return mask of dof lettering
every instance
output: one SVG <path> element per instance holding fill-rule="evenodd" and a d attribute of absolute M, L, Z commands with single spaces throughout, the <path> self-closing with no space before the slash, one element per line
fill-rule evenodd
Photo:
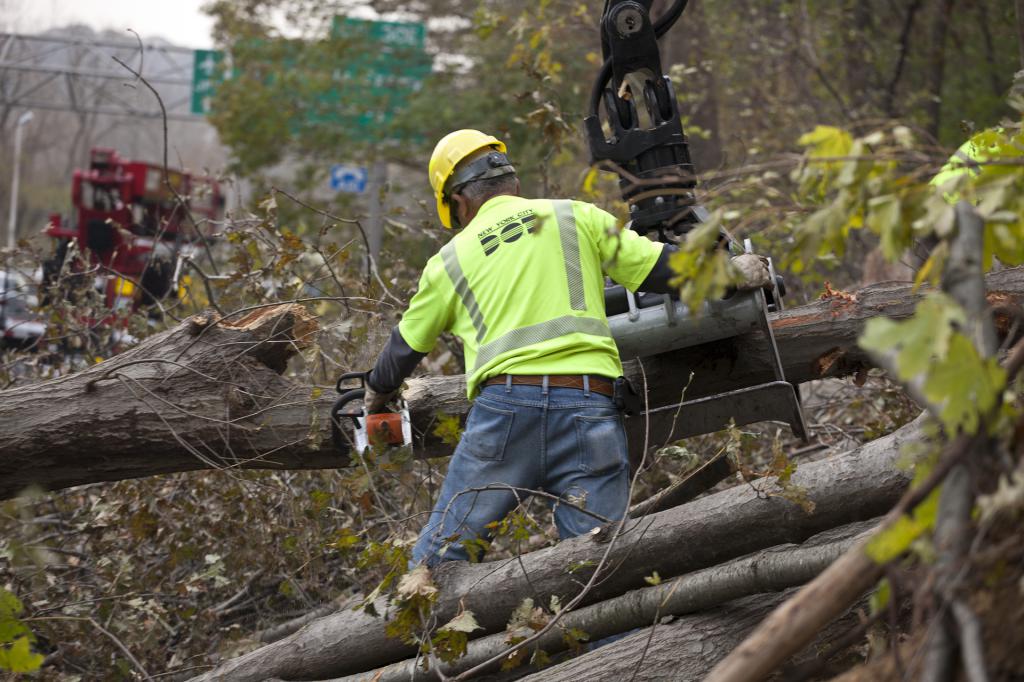
<path fill-rule="evenodd" d="M 531 234 L 536 231 L 537 222 L 535 215 L 528 215 L 517 221 L 514 221 L 503 227 L 500 231 L 481 236 L 480 241 L 486 257 L 497 251 L 502 243 L 513 243 L 522 237 L 524 233 Z"/>

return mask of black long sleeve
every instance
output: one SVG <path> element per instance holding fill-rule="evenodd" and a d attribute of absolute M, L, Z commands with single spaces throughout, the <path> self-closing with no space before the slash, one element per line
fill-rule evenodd
<path fill-rule="evenodd" d="M 427 354 L 416 351 L 407 344 L 396 326 L 380 354 L 373 369 L 367 378 L 367 382 L 373 390 L 379 393 L 390 393 L 400 388 L 403 382 L 413 371 L 418 364 Z"/>
<path fill-rule="evenodd" d="M 676 293 L 677 288 L 668 284 L 677 274 L 668 263 L 672 254 L 678 251 L 678 247 L 671 244 L 665 244 L 658 259 L 648 275 L 640 285 L 638 291 L 654 293 Z"/>

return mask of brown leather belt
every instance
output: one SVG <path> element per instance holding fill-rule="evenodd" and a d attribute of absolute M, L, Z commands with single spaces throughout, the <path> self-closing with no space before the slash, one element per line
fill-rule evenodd
<path fill-rule="evenodd" d="M 485 381 L 485 385 L 506 384 L 506 376 L 511 376 L 511 383 L 515 385 L 533 385 L 542 386 L 544 382 L 544 375 L 508 375 L 502 374 L 490 378 Z M 580 375 L 548 375 L 548 387 L 584 389 L 584 377 Z M 589 391 L 610 397 L 614 397 L 614 391 L 613 382 L 609 379 L 604 377 L 589 375 Z"/>

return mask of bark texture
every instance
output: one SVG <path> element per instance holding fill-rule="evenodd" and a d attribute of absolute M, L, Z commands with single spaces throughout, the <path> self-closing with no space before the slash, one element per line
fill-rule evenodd
<path fill-rule="evenodd" d="M 752 628 L 793 591 L 778 594 L 758 595 L 741 599 L 708 611 L 679 618 L 669 623 L 648 628 L 575 659 L 522 678 L 523 682 L 577 682 L 581 680 L 634 680 L 638 682 L 703 679 L 713 665 L 735 647 Z M 857 617 L 851 610 L 842 618 L 832 623 L 817 635 L 813 650 L 823 650 L 857 624 Z"/>
<path fill-rule="evenodd" d="M 941 124 L 942 100 L 946 62 L 946 45 L 951 16 L 955 0 L 940 0 L 932 18 L 927 73 L 929 97 L 925 102 L 924 108 L 927 118 L 927 129 L 934 139 L 938 140 Z"/>
<path fill-rule="evenodd" d="M 867 555 L 868 542 L 892 528 L 900 518 L 923 500 L 974 445 L 976 437 L 960 436 L 947 447 L 939 462 L 921 483 L 907 491 L 870 536 L 862 539 L 812 581 L 776 609 L 725 658 L 717 664 L 708 676 L 705 682 L 754 682 L 765 678 L 790 656 L 802 650 L 820 630 L 843 612 L 861 595 L 879 580 L 883 573 L 883 566 Z"/>
<path fill-rule="evenodd" d="M 1015 6 L 1016 24 L 1021 68 L 1024 69 L 1024 0 L 1015 0 Z"/>
<path fill-rule="evenodd" d="M 509 614 L 528 596 L 546 605 L 554 594 L 568 604 L 608 550 L 608 569 L 583 604 L 595 603 L 644 586 L 644 578 L 657 571 L 664 579 L 701 569 L 775 545 L 801 542 L 822 531 L 885 514 L 899 498 L 908 483 L 908 474 L 894 466 L 903 443 L 922 438 L 920 418 L 900 430 L 843 455 L 801 466 L 792 479 L 817 507 L 811 514 L 796 504 L 768 493 L 776 491 L 773 478 L 737 487 L 631 522 L 609 551 L 607 532 L 579 537 L 521 556 L 518 560 L 468 564 L 453 562 L 437 568 L 434 578 L 440 592 L 434 611 L 439 622 L 445 622 L 463 608 L 473 611 L 485 634 L 504 630 Z M 361 672 L 415 655 L 411 648 L 385 636 L 382 620 L 363 613 L 344 612 L 315 621 L 292 636 L 228 662 L 200 678 L 206 680 L 318 679 Z M 387 604 L 379 602 L 377 612 L 386 614 Z"/>
<path fill-rule="evenodd" d="M 327 414 L 335 396 L 328 390 L 314 400 L 311 388 L 282 376 L 289 357 L 315 336 L 315 324 L 300 306 L 279 306 L 220 321 L 214 316 L 196 317 L 167 332 L 153 336 L 135 348 L 77 374 L 0 393 L 0 499 L 11 497 L 30 485 L 53 489 L 80 484 L 215 467 L 302 469 L 348 466 L 350 461 L 330 444 Z M 798 382 L 850 374 L 871 363 L 855 342 L 866 320 L 879 315 L 901 318 L 910 315 L 918 298 L 908 284 L 888 282 L 867 287 L 851 298 L 833 298 L 790 309 L 771 317 L 788 380 Z M 637 386 L 648 386 L 650 406 L 676 403 L 691 371 L 695 373 L 686 396 L 687 400 L 772 379 L 767 345 L 759 333 L 655 356 L 626 367 Z M 463 377 L 434 377 L 410 380 L 406 396 L 412 412 L 418 457 L 448 456 L 452 448 L 431 435 L 439 413 L 464 416 L 469 407 Z M 1024 305 L 1024 267 L 991 274 L 986 279 L 990 304 Z M 650 445 L 661 444 L 671 437 L 671 415 L 651 420 Z M 634 451 L 643 443 L 643 418 L 626 421 Z"/>
<path fill-rule="evenodd" d="M 769 592 L 776 592 L 805 583 L 823 570 L 851 546 L 856 536 L 871 529 L 873 522 L 852 524 L 826 533 L 827 538 L 813 538 L 803 545 L 787 545 L 775 547 L 710 568 L 701 570 L 655 586 L 639 589 L 566 614 L 551 631 L 529 647 L 531 651 L 538 648 L 551 655 L 566 648 L 563 631 L 576 628 L 587 633 L 592 642 L 638 628 L 647 627 L 664 617 L 703 611 L 742 597 Z M 506 633 L 499 633 L 471 641 L 465 656 L 452 665 L 444 665 L 441 669 L 445 676 L 453 676 L 501 655 L 509 649 Z M 424 672 L 415 658 L 380 669 L 339 679 L 336 682 L 408 682 L 440 679 L 436 669 Z"/>
<path fill-rule="evenodd" d="M 949 261 L 943 274 L 943 288 L 967 312 L 966 332 L 981 357 L 991 357 L 997 352 L 997 342 L 988 313 L 983 276 L 982 258 L 984 234 L 984 222 L 969 203 L 962 201 L 957 204 L 957 233 L 951 244 Z M 965 462 L 953 468 L 945 480 L 940 496 L 934 532 L 934 540 L 937 552 L 935 567 L 937 578 L 936 596 L 941 604 L 953 599 L 958 580 L 957 575 L 965 561 L 971 541 L 971 519 L 977 482 L 971 465 Z M 924 680 L 953 679 L 957 667 L 957 640 L 949 619 L 940 617 L 931 629 L 926 645 Z M 987 444 L 978 448 L 971 458 L 975 464 L 984 461 L 989 448 Z"/>
<path fill-rule="evenodd" d="M 319 325 L 301 305 L 281 305 L 222 320 L 215 314 L 195 316 L 170 331 L 152 336 L 134 348 L 74 375 L 0 392 L 0 498 L 12 497 L 30 485 L 53 489 L 71 485 L 214 467 L 281 468 L 325 468 L 339 465 L 339 454 L 321 446 L 322 434 L 316 427 L 318 415 L 308 400 L 311 390 L 281 376 L 290 357 L 314 339 Z"/>

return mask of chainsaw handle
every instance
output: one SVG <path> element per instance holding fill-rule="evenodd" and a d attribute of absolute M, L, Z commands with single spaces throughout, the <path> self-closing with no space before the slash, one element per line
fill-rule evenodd
<path fill-rule="evenodd" d="M 352 376 L 364 377 L 363 373 L 352 373 L 341 376 L 338 381 L 339 390 L 342 394 L 335 402 L 330 411 L 332 440 L 335 446 L 344 452 L 349 452 L 349 447 L 340 428 L 340 421 L 342 417 L 348 417 L 352 419 L 358 429 L 360 427 L 359 419 L 362 414 L 347 413 L 342 411 L 346 404 L 354 401 L 363 399 L 365 392 L 365 388 L 352 389 L 342 392 L 340 386 L 342 381 Z"/>
<path fill-rule="evenodd" d="M 349 372 L 341 375 L 336 382 L 336 390 L 338 393 L 343 395 L 352 390 L 363 390 L 366 386 L 366 378 L 369 372 Z M 351 387 L 346 387 L 342 385 L 345 382 L 356 378 L 359 382 L 359 389 L 354 389 Z"/>

